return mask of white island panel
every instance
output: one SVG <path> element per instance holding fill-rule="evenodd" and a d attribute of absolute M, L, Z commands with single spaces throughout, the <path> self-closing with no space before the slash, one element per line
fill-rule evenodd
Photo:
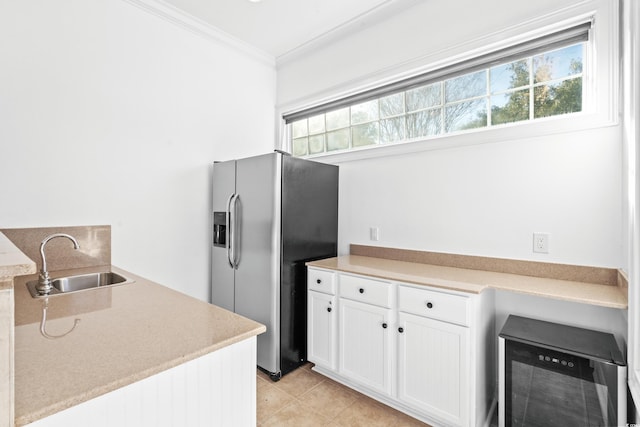
<path fill-rule="evenodd" d="M 151 426 L 256 426 L 256 337 L 254 336 L 129 385 L 82 403 L 30 424 L 34 427 L 58 427 L 79 426 L 108 427 L 113 426 L 128 427 Z"/>

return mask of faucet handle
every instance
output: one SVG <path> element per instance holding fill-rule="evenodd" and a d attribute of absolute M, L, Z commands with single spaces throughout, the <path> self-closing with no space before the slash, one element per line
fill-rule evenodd
<path fill-rule="evenodd" d="M 50 293 L 53 287 L 51 283 L 50 276 L 47 270 L 42 270 L 39 275 L 38 283 L 35 288 L 40 295 L 46 295 Z"/>

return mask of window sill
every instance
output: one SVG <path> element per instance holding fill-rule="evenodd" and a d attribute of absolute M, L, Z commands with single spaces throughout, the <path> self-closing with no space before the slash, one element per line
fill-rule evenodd
<path fill-rule="evenodd" d="M 617 125 L 617 121 L 603 118 L 597 114 L 589 114 L 585 113 L 568 116 L 561 116 L 525 123 L 520 123 L 484 129 L 475 129 L 464 132 L 456 133 L 381 145 L 373 145 L 355 149 L 305 156 L 303 158 L 334 164 L 365 159 L 407 154 L 425 151 L 439 150 L 484 144 L 547 136 Z"/>

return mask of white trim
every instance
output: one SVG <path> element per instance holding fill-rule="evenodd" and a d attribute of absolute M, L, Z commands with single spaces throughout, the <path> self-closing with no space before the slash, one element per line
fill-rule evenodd
<path fill-rule="evenodd" d="M 627 366 L 617 366 L 617 376 L 616 380 L 617 388 L 616 392 L 617 394 L 617 412 L 616 417 L 618 425 L 627 424 L 627 381 L 626 383 L 627 375 Z"/>
<path fill-rule="evenodd" d="M 505 427 L 505 395 L 506 387 L 505 380 L 506 382 L 505 371 L 505 339 L 499 336 L 498 339 L 498 385 L 499 389 L 498 394 L 498 423 L 499 427 Z"/>
<path fill-rule="evenodd" d="M 221 43 L 241 52 L 266 65 L 275 68 L 275 57 L 209 24 L 185 12 L 162 0 L 122 0 L 127 3 L 131 4 L 151 14 L 189 31 L 208 40 Z"/>
<path fill-rule="evenodd" d="M 277 66 L 281 66 L 290 63 L 309 53 L 322 48 L 352 34 L 363 27 L 373 25 L 380 21 L 408 8 L 420 2 L 420 0 L 386 0 L 369 10 L 314 38 L 276 57 Z"/>
<path fill-rule="evenodd" d="M 618 3 L 614 0 L 586 0 L 579 3 L 484 36 L 368 74 L 306 97 L 277 106 L 278 116 L 281 120 L 282 115 L 312 107 L 437 69 L 551 33 L 593 19 L 595 23 L 586 52 L 592 61 L 583 85 L 589 89 L 585 91 L 593 95 L 585 100 L 584 113 L 567 116 L 555 116 L 558 120 L 537 119 L 533 122 L 518 123 L 511 125 L 478 129 L 469 132 L 438 136 L 423 140 L 373 146 L 337 153 L 327 153 L 306 157 L 329 162 L 353 160 L 468 145 L 485 142 L 518 138 L 525 134 L 533 137 L 563 132 L 574 131 L 618 124 L 619 115 L 619 64 Z"/>
<path fill-rule="evenodd" d="M 628 353 L 627 357 L 628 371 L 628 385 L 637 407 L 640 402 L 640 241 L 640 78 L 638 74 L 640 70 L 640 30 L 636 25 L 640 18 L 640 6 L 636 0 L 623 0 L 623 43 L 624 49 L 623 88 L 624 95 L 623 100 L 623 143 L 625 148 L 627 188 L 626 212 L 627 216 L 627 254 L 629 287 L 628 338 Z"/>

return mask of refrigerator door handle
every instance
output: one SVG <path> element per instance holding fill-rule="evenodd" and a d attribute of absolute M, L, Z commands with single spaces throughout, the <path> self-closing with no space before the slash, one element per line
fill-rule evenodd
<path fill-rule="evenodd" d="M 233 209 L 233 247 L 231 251 L 231 258 L 233 262 L 233 268 L 238 269 L 238 266 L 240 250 L 239 246 L 240 242 L 240 230 L 238 227 L 238 210 L 237 208 L 238 200 L 240 200 L 240 195 L 236 194 L 232 201 Z"/>
<path fill-rule="evenodd" d="M 237 217 L 236 218 L 237 210 L 237 201 L 239 198 L 239 194 L 232 194 L 228 201 L 228 216 L 229 224 L 227 229 L 229 230 L 229 239 L 228 252 L 227 254 L 229 263 L 232 269 L 237 269 L 237 260 L 236 243 L 237 237 L 236 235 L 237 231 L 236 227 Z"/>
<path fill-rule="evenodd" d="M 231 218 L 231 205 L 235 194 L 231 194 L 228 199 L 227 203 L 226 222 L 225 227 L 226 225 L 226 230 L 227 234 L 226 239 L 227 259 L 229 264 L 231 268 L 234 268 L 232 255 L 233 235 L 232 228 L 233 222 Z"/>

